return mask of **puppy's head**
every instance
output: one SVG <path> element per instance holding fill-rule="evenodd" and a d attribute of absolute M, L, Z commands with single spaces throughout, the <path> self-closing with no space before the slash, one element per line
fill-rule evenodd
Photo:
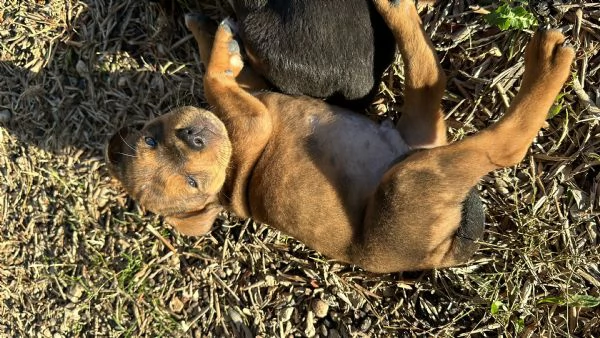
<path fill-rule="evenodd" d="M 207 232 L 221 209 L 217 197 L 225 181 L 226 171 L 231 155 L 231 146 L 225 126 L 215 115 L 208 111 L 192 107 L 182 107 L 174 110 L 149 122 L 140 130 L 124 127 L 112 137 L 106 148 L 105 156 L 109 172 L 120 181 L 129 194 L 150 211 L 165 216 L 167 221 L 179 231 L 187 235 L 200 235 Z"/>

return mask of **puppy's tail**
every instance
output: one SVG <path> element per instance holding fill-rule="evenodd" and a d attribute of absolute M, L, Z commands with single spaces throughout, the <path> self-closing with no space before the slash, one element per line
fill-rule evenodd
<path fill-rule="evenodd" d="M 478 242 L 482 239 L 484 231 L 484 226 L 485 218 L 483 205 L 479 196 L 476 188 L 472 188 L 462 204 L 461 219 L 460 224 L 455 234 L 454 241 L 450 250 L 452 256 L 454 256 L 457 261 L 467 261 L 475 252 L 479 246 Z"/>

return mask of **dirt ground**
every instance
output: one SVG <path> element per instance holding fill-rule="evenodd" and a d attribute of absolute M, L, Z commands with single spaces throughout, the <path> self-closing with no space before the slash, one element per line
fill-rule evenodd
<path fill-rule="evenodd" d="M 538 2 L 547 22 L 564 30 L 578 50 L 571 78 L 522 164 L 486 175 L 479 188 L 486 208 L 486 233 L 480 249 L 467 266 L 414 273 L 373 275 L 352 266 L 335 263 L 269 227 L 223 215 L 209 236 L 191 239 L 175 232 L 158 217 L 145 212 L 108 176 L 101 153 L 107 138 L 124 124 L 141 123 L 181 104 L 202 105 L 202 74 L 195 44 L 178 14 L 168 15 L 157 4 L 144 1 L 81 0 L 43 1 L 2 0 L 0 14 L 0 336 L 14 337 L 113 336 L 265 336 L 508 336 L 600 336 L 600 126 L 600 54 L 600 2 Z M 522 51 L 532 31 L 522 30 L 501 31 L 485 22 L 482 12 L 495 9 L 496 3 L 475 11 L 476 0 L 443 1 L 422 12 L 423 22 L 437 47 L 450 82 L 444 104 L 453 140 L 484 128 L 501 115 L 517 90 L 523 68 Z M 368 113 L 375 117 L 394 116 L 401 103 L 402 73 L 400 60 L 387 73 L 380 94 Z M 230 13 L 225 1 L 205 0 L 200 8 L 217 20 Z"/>

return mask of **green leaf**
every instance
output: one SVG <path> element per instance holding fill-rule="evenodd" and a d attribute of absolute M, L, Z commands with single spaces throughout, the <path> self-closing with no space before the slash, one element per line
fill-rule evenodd
<path fill-rule="evenodd" d="M 539 300 L 537 304 L 542 304 L 547 303 L 561 305 L 567 305 L 577 307 L 591 308 L 600 305 L 600 298 L 588 295 L 574 295 L 567 298 L 561 296 L 557 296 L 547 297 Z"/>
<path fill-rule="evenodd" d="M 498 26 L 502 30 L 507 30 L 512 28 L 517 29 L 526 29 L 536 24 L 537 22 L 533 14 L 529 12 L 522 6 L 510 7 L 508 3 L 505 3 L 486 15 L 485 19 L 490 24 Z"/>
<path fill-rule="evenodd" d="M 498 314 L 498 313 L 501 309 L 504 306 L 502 302 L 498 300 L 497 300 L 493 302 L 492 302 L 490 310 L 491 314 L 494 315 Z"/>
<path fill-rule="evenodd" d="M 546 297 L 538 301 L 538 304 L 543 304 L 547 303 L 552 304 L 563 305 L 567 302 L 566 301 L 564 297 L 554 296 L 550 296 L 552 297 Z"/>
<path fill-rule="evenodd" d="M 517 332 L 521 332 L 525 328 L 525 324 L 524 319 L 523 317 L 519 317 L 518 319 L 512 321 L 515 326 Z"/>
<path fill-rule="evenodd" d="M 554 104 L 547 115 L 546 119 L 551 119 L 557 115 L 559 114 L 563 107 L 562 104 Z"/>
<path fill-rule="evenodd" d="M 570 296 L 569 305 L 579 307 L 589 308 L 594 307 L 600 305 L 600 298 L 595 297 L 588 295 L 575 295 L 571 297 Z"/>
<path fill-rule="evenodd" d="M 563 108 L 563 106 L 564 100 L 562 100 L 565 95 L 565 93 L 560 93 L 555 100 L 555 102 L 548 113 L 546 118 L 547 120 L 551 119 L 560 113 L 560 112 Z"/>

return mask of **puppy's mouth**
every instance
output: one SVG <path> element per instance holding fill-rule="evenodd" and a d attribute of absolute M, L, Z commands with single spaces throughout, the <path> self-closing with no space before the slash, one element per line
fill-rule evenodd
<path fill-rule="evenodd" d="M 167 215 L 163 215 L 166 217 L 171 217 L 180 219 L 184 219 L 196 216 L 201 214 L 205 211 L 201 210 L 198 210 L 194 211 L 180 213 L 178 213 Z"/>
<path fill-rule="evenodd" d="M 215 207 L 220 207 L 217 200 L 216 196 L 213 196 L 205 194 L 198 194 L 200 195 L 191 196 L 183 200 L 160 201 L 159 199 L 154 199 L 146 200 L 147 203 L 142 205 L 147 205 L 148 210 L 163 216 L 183 219 L 195 216 Z M 152 208 L 152 206 L 157 206 L 156 208 Z M 150 201 L 155 202 L 156 203 L 150 203 Z"/>
<path fill-rule="evenodd" d="M 171 218 L 184 219 L 191 218 L 205 213 L 209 210 L 218 208 L 219 209 L 223 208 L 221 206 L 215 203 L 209 203 L 202 208 L 191 211 L 182 212 L 167 214 L 161 213 L 163 216 Z"/>

